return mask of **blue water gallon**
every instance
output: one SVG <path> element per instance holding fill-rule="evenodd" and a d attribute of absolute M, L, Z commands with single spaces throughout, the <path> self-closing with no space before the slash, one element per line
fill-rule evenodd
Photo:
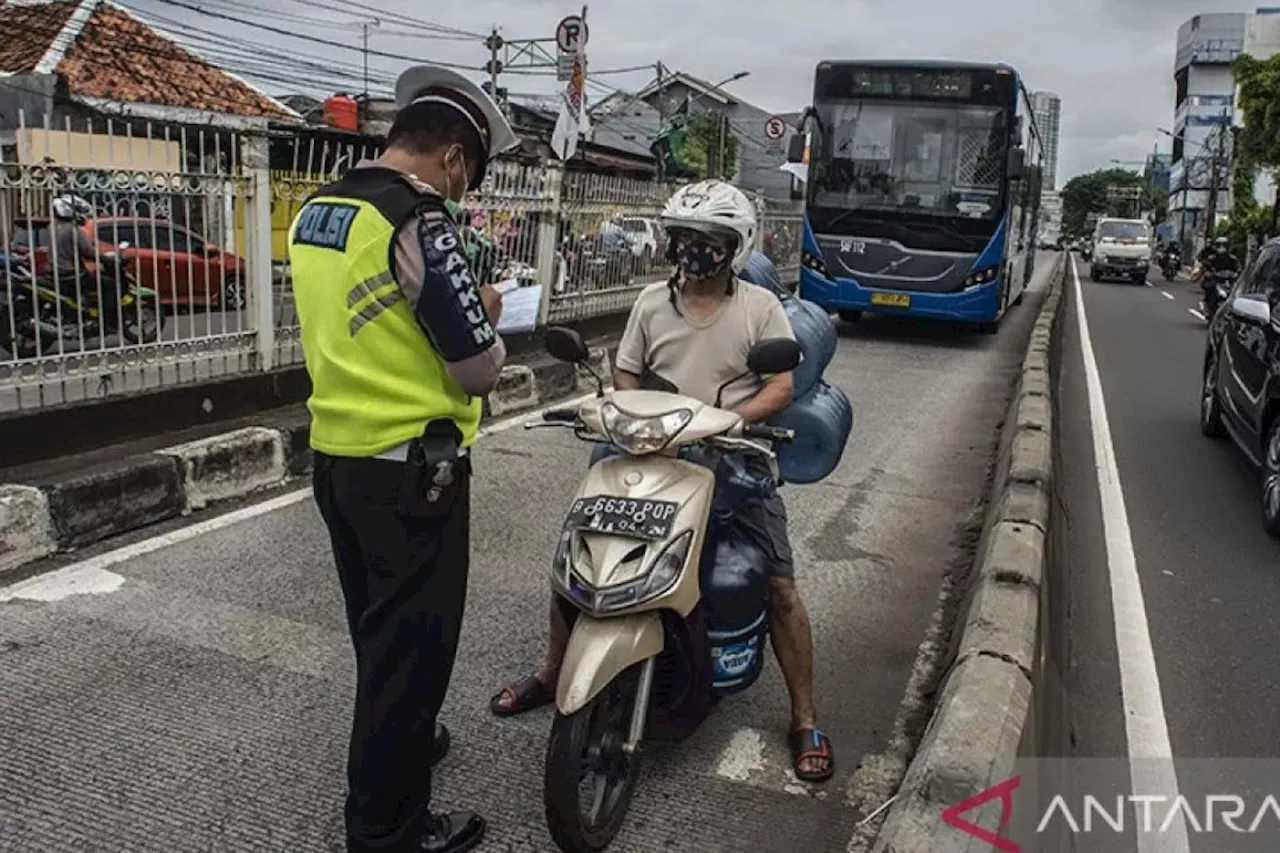
<path fill-rule="evenodd" d="M 834 356 L 837 346 L 837 332 L 836 327 L 827 312 L 815 304 L 792 296 L 787 296 L 781 300 L 794 334 L 803 354 L 802 363 L 793 371 L 794 395 L 798 398 L 807 395 L 817 384 Z"/>
<path fill-rule="evenodd" d="M 790 406 L 769 421 L 773 425 L 793 430 L 796 434 L 793 442 L 775 444 L 781 476 L 786 482 L 804 484 L 818 482 L 830 475 L 838 466 L 853 426 L 853 409 L 848 397 L 837 387 L 821 379 L 808 393 L 796 398 Z"/>
<path fill-rule="evenodd" d="M 790 295 L 782 284 L 775 265 L 767 256 L 758 251 L 753 251 L 749 256 L 746 266 L 739 274 L 739 278 L 761 287 L 771 290 L 780 297 Z"/>
<path fill-rule="evenodd" d="M 701 593 L 707 620 L 707 634 L 711 647 L 713 692 L 722 696 L 745 690 L 757 680 L 763 670 L 765 660 L 768 628 L 768 587 L 770 574 L 769 557 L 747 537 L 735 532 L 730 522 L 713 531 L 703 551 L 700 570 Z"/>
<path fill-rule="evenodd" d="M 798 298 L 783 287 L 773 262 L 756 250 L 749 257 L 746 267 L 739 276 L 743 280 L 770 290 L 780 299 L 794 334 L 803 354 L 803 361 L 794 371 L 795 397 L 802 397 L 814 387 L 833 358 L 837 345 L 837 329 L 827 312 L 815 304 Z"/>

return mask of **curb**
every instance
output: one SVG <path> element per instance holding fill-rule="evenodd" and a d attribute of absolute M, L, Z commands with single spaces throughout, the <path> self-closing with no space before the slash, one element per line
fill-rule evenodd
<path fill-rule="evenodd" d="M 91 545 L 117 535 L 281 485 L 308 475 L 311 468 L 308 416 L 285 419 L 264 417 L 271 425 L 252 426 L 147 453 L 124 457 L 103 465 L 46 481 L 0 485 L 0 576 L 59 552 Z M 529 365 L 505 366 L 495 390 L 484 400 L 484 418 L 508 416 L 594 390 L 594 380 L 573 365 L 551 361 Z M 613 349 L 593 349 L 592 366 L 608 380 Z"/>
<path fill-rule="evenodd" d="M 942 853 L 992 849 L 989 845 L 942 822 L 943 811 L 1011 776 L 1030 719 L 1041 641 L 1040 611 L 1048 545 L 1053 469 L 1053 436 L 1050 355 L 1054 327 L 1063 295 L 1065 266 L 1061 261 L 1034 327 L 1001 438 L 990 505 L 955 640 L 953 660 L 940 685 L 938 703 L 872 849 L 874 853 Z M 966 816 L 991 832 L 998 832 L 998 811 L 987 809 Z"/>

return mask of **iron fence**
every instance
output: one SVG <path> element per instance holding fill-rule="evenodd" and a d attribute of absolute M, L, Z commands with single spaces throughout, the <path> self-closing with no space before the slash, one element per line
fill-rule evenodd
<path fill-rule="evenodd" d="M 29 127 L 20 119 L 20 129 L 0 152 L 0 296 L 0 412 L 39 409 L 300 364 L 303 358 L 287 260 L 287 230 L 308 197 L 362 159 L 377 156 L 378 147 L 305 136 L 284 140 L 214 129 L 114 123 Z M 640 289 L 668 276 L 665 240 L 656 218 L 674 187 L 654 182 L 567 171 L 561 166 L 497 162 L 464 209 L 465 234 L 491 248 L 472 258 L 478 276 L 491 281 L 515 279 L 525 286 L 541 286 L 539 321 L 545 325 L 628 311 Z M 765 205 L 761 200 L 760 247 L 790 279 L 798 272 L 801 216 L 795 207 Z M 81 221 L 58 219 L 55 201 L 76 201 Z"/>

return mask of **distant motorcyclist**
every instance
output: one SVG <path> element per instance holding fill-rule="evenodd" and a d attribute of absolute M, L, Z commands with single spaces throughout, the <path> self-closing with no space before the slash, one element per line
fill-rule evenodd
<path fill-rule="evenodd" d="M 52 204 L 53 221 L 51 231 L 51 264 L 59 292 L 74 291 L 84 304 L 96 306 L 102 300 L 102 316 L 112 316 L 116 301 L 114 283 L 104 282 L 99 295 L 99 277 L 94 269 L 101 260 L 97 248 L 82 226 L 94 214 L 90 203 L 77 196 L 68 194 L 55 198 Z"/>

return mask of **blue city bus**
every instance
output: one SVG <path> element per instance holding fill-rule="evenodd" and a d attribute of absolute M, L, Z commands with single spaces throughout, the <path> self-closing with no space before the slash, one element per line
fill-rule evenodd
<path fill-rule="evenodd" d="M 884 61 L 823 61 L 817 66 L 813 99 L 787 152 L 790 163 L 808 160 L 800 296 L 853 321 L 869 312 L 970 323 L 994 333 L 1008 308 L 1021 302 L 1034 268 L 1042 153 L 1029 96 L 1015 69 L 1002 64 Z"/>

